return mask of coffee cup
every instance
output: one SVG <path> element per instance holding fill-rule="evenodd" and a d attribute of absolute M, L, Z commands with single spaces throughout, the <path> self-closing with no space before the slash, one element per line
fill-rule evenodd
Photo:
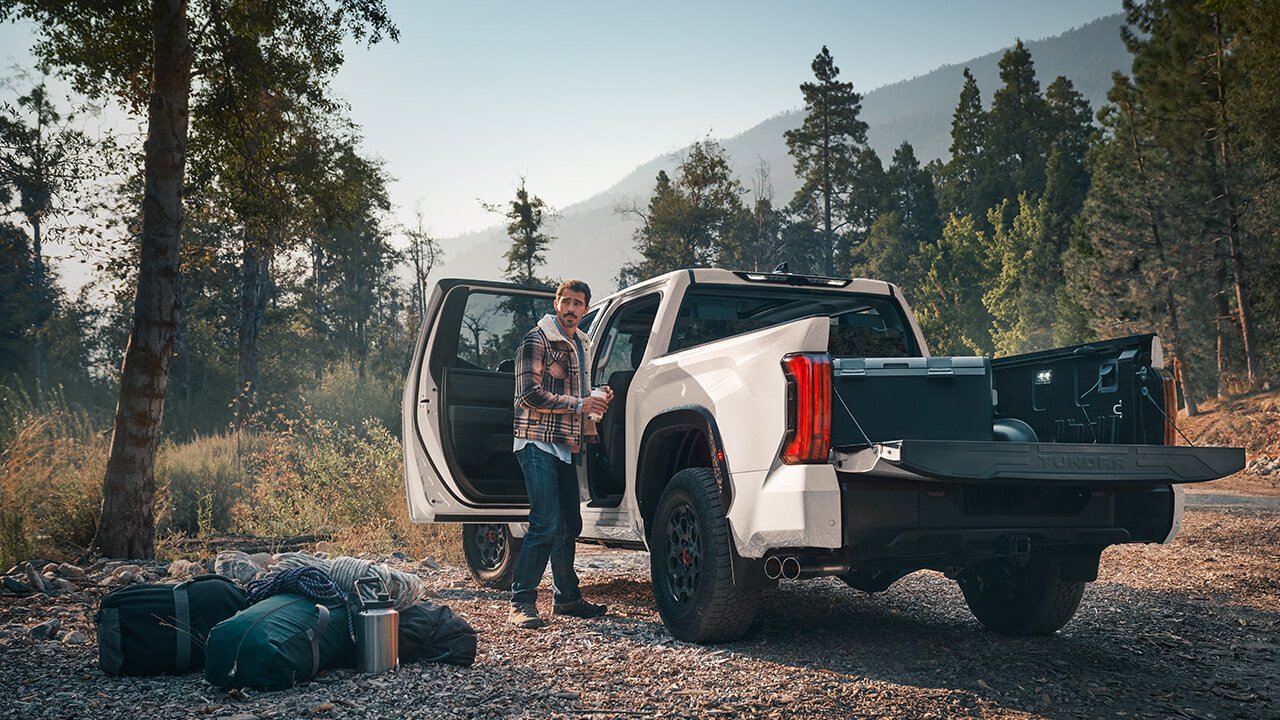
<path fill-rule="evenodd" d="M 591 397 L 603 398 L 607 398 L 609 393 L 603 388 L 594 388 L 591 393 Z M 588 417 L 594 422 L 600 422 L 602 418 L 602 415 L 598 413 L 588 413 Z"/>

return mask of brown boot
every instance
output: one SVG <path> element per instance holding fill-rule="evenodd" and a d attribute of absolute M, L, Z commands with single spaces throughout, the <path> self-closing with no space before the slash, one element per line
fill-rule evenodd
<path fill-rule="evenodd" d="M 508 618 L 508 623 L 519 628 L 532 629 L 541 627 L 545 622 L 539 617 L 535 604 L 521 604 L 519 605 L 513 605 Z"/>
<path fill-rule="evenodd" d="M 607 612 L 607 606 L 600 604 L 594 604 L 580 598 L 578 600 L 568 603 L 562 604 L 558 603 L 554 605 L 553 612 L 556 615 L 564 615 L 582 618 L 594 618 L 603 615 Z"/>

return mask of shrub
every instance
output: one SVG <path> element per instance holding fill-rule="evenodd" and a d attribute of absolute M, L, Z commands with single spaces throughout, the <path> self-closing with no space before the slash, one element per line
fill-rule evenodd
<path fill-rule="evenodd" d="M 372 418 L 394 433 L 399 434 L 401 391 L 403 387 L 400 378 L 387 378 L 368 373 L 362 378 L 351 362 L 339 362 L 329 367 L 314 386 L 300 390 L 297 401 L 300 407 L 294 409 L 290 414 L 329 422 L 341 427 L 357 428 Z"/>
<path fill-rule="evenodd" d="M 389 552 L 398 548 L 417 555 L 433 554 L 444 560 L 456 560 L 456 533 L 441 526 L 419 526 L 409 520 L 405 497 L 402 455 L 399 440 L 379 422 L 370 418 L 355 428 L 309 418 L 262 436 L 262 444 L 248 460 L 253 479 L 252 488 L 234 512 L 242 531 L 277 537 L 319 533 L 332 534 L 342 552 Z"/>
<path fill-rule="evenodd" d="M 246 482 L 241 459 L 263 444 L 256 436 L 249 433 L 226 433 L 221 435 L 200 436 L 180 445 L 167 440 L 159 449 L 156 466 L 156 476 L 158 491 L 156 521 L 157 534 L 162 535 L 177 531 L 200 537 L 232 529 L 234 507 L 244 495 Z"/>
<path fill-rule="evenodd" d="M 53 557 L 70 557 L 89 545 L 95 531 L 101 503 L 101 485 L 109 449 L 106 434 L 93 429 L 85 414 L 68 409 L 60 400 L 42 413 L 29 413 L 23 418 L 14 420 L 11 438 L 0 456 L 0 566 L 37 554 Z"/>

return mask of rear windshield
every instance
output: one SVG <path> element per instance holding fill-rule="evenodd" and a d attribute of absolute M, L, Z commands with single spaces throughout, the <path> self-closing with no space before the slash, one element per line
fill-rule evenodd
<path fill-rule="evenodd" d="M 897 303 L 888 297 L 842 292 L 827 292 L 811 289 L 716 285 L 696 285 L 688 290 L 682 302 L 668 351 L 672 352 L 782 324 L 806 317 L 827 316 L 830 322 L 830 354 L 836 357 L 915 357 L 920 355 L 914 336 Z"/>

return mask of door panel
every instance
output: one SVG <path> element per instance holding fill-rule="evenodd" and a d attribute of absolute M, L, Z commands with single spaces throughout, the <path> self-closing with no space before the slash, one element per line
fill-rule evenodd
<path fill-rule="evenodd" d="M 437 282 L 431 296 L 404 393 L 404 440 L 407 493 L 411 516 L 416 521 L 523 521 L 528 511 L 522 475 L 511 449 L 514 383 L 511 361 L 522 338 L 551 307 L 552 290 L 486 281 L 448 279 Z"/>

